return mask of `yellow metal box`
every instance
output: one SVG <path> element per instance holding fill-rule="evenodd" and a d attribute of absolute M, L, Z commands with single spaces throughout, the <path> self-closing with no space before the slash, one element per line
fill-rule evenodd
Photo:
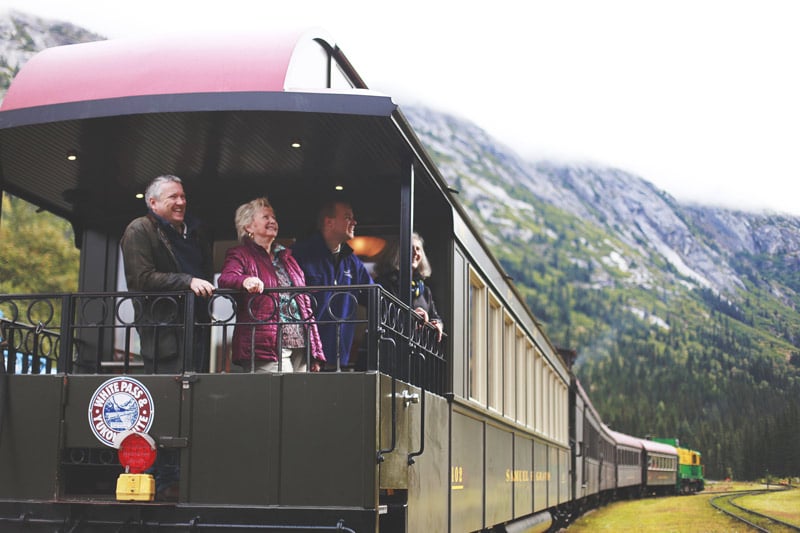
<path fill-rule="evenodd" d="M 149 474 L 127 474 L 123 473 L 118 478 L 116 490 L 116 498 L 120 501 L 153 501 L 155 493 L 155 484 L 154 477 Z"/>

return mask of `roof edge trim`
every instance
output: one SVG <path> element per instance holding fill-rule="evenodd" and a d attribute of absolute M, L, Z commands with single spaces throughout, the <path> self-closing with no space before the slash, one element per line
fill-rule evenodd
<path fill-rule="evenodd" d="M 344 114 L 367 116 L 389 117 L 398 107 L 389 96 L 357 90 L 350 92 L 327 93 L 323 92 L 264 92 L 204 93 L 133 96 L 128 97 L 66 103 L 0 111 L 0 129 L 60 121 L 77 120 L 141 114 L 169 112 L 244 111 L 283 111 L 288 112 Z"/>

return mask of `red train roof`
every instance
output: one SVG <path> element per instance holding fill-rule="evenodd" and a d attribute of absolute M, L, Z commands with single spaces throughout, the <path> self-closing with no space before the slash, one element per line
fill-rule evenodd
<path fill-rule="evenodd" d="M 319 89 L 308 76 L 304 76 L 304 65 L 298 64 L 315 57 L 311 54 L 303 54 L 306 43 L 321 39 L 333 47 L 333 42 L 317 30 L 235 35 L 186 35 L 141 39 L 119 39 L 50 48 L 34 56 L 17 75 L 2 103 L 3 111 L 46 105 L 137 96 L 196 93 L 283 91 L 292 88 Z"/>
<path fill-rule="evenodd" d="M 181 35 L 154 38 L 112 40 L 50 48 L 33 57 L 15 78 L 0 108 L 0 165 L 3 189 L 83 226 L 116 230 L 143 208 L 136 196 L 154 176 L 166 173 L 179 175 L 194 193 L 196 211 L 209 221 L 227 225 L 230 221 L 213 219 L 228 206 L 219 207 L 220 195 L 209 192 L 218 186 L 227 191 L 225 199 L 233 204 L 254 190 L 269 190 L 271 199 L 285 203 L 314 194 L 321 195 L 338 184 L 365 198 L 385 192 L 385 182 L 375 177 L 393 178 L 406 172 L 410 155 L 422 151 L 402 116 L 389 96 L 370 91 L 339 48 L 320 31 L 282 31 L 260 34 Z M 377 226 L 391 224 L 396 214 L 382 212 L 379 203 L 365 201 L 358 217 Z M 285 214 L 281 224 L 290 229 L 293 220 Z M 297 225 L 308 217 L 297 211 Z"/>

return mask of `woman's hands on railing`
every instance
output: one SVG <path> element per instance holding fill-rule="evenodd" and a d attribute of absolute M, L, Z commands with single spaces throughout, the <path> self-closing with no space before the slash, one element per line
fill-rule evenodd
<path fill-rule="evenodd" d="M 264 288 L 264 284 L 262 280 L 257 277 L 247 277 L 242 283 L 243 289 L 250 293 L 259 293 L 263 292 Z"/>
<path fill-rule="evenodd" d="M 437 341 L 441 342 L 442 337 L 443 333 L 443 325 L 440 321 L 436 320 L 429 320 L 429 316 L 426 310 L 421 307 L 416 307 L 414 310 L 415 313 L 422 318 L 425 323 L 430 325 L 437 329 L 438 333 Z"/>
<path fill-rule="evenodd" d="M 438 332 L 437 341 L 441 342 L 443 334 L 443 323 L 437 320 L 432 320 L 434 321 L 427 322 L 431 325 L 436 328 Z"/>

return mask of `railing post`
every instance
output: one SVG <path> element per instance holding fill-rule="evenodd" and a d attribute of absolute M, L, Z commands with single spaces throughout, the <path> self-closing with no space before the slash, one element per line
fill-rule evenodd
<path fill-rule="evenodd" d="M 424 382 L 424 378 L 420 380 L 420 393 L 421 397 L 420 412 L 420 441 L 419 450 L 409 453 L 407 457 L 407 462 L 409 466 L 415 464 L 415 458 L 423 454 L 425 449 L 425 416 L 426 398 Z M 421 353 L 416 353 L 415 355 L 419 356 L 422 360 L 424 369 L 425 355 Z"/>
<path fill-rule="evenodd" d="M 73 328 L 74 317 L 73 294 L 64 294 L 61 298 L 61 312 L 60 337 L 58 369 L 59 372 L 68 373 L 72 373 L 72 353 L 73 337 L 74 333 Z M 95 371 L 97 371 L 97 361 L 95 361 Z"/>
<path fill-rule="evenodd" d="M 365 370 L 380 370 L 380 347 L 378 341 L 380 337 L 380 316 L 381 312 L 380 303 L 380 289 L 378 285 L 367 289 L 368 293 L 366 344 L 367 349 L 366 354 L 367 362 Z"/>
<path fill-rule="evenodd" d="M 397 437 L 397 407 L 396 409 L 397 397 L 396 388 L 397 380 L 393 373 L 391 379 L 391 439 L 389 448 L 380 449 L 377 454 L 377 464 L 383 463 L 385 454 L 393 452 L 396 447 Z M 387 343 L 392 354 L 396 354 L 396 344 L 393 339 L 386 337 L 380 339 L 380 343 Z"/>
<path fill-rule="evenodd" d="M 195 371 L 194 365 L 195 361 L 194 349 L 195 323 L 195 303 L 196 296 L 192 291 L 188 291 L 185 296 L 184 321 L 183 364 L 183 372 L 190 371 Z"/>

